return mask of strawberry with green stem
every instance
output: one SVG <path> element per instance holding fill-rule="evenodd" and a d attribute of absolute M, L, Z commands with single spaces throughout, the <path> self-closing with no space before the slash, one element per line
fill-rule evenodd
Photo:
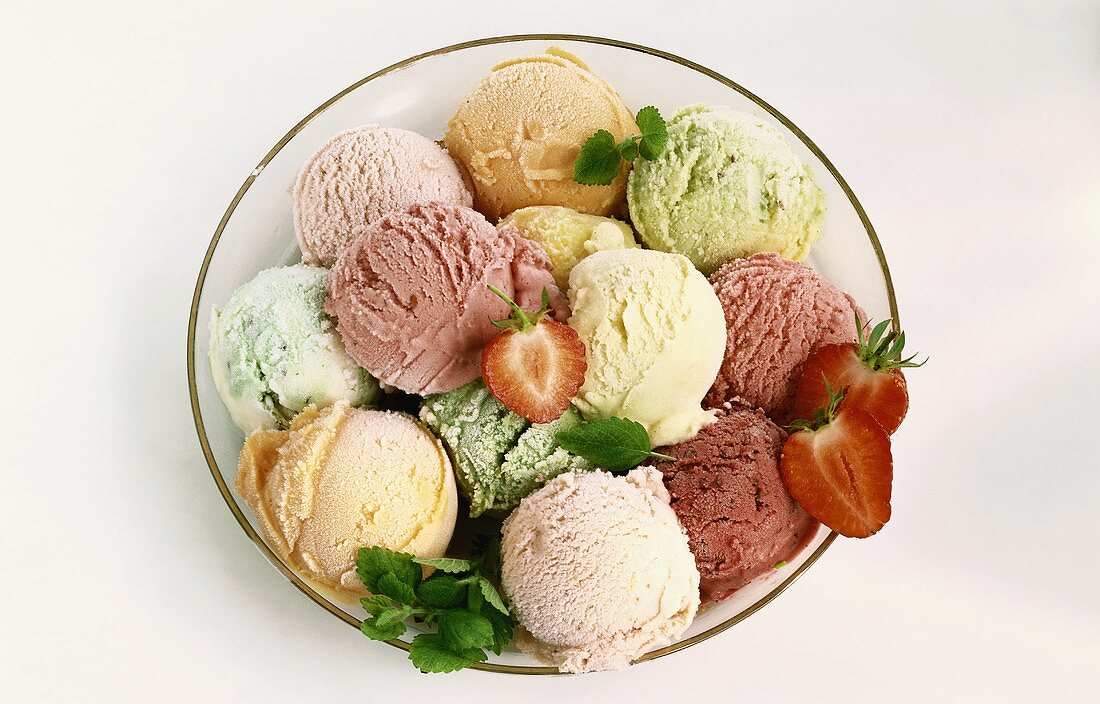
<path fill-rule="evenodd" d="M 482 377 L 490 392 L 509 409 L 534 423 L 547 423 L 558 419 L 565 411 L 583 383 L 587 368 L 584 345 L 576 331 L 565 324 L 545 318 L 550 309 L 548 292 L 543 289 L 541 309 L 533 313 L 524 312 L 508 295 L 490 284 L 489 289 L 504 300 L 512 310 L 511 316 L 503 320 L 494 320 L 491 324 L 505 331 L 489 342 L 482 353 Z"/>
<path fill-rule="evenodd" d="M 892 457 L 889 437 L 880 424 L 870 413 L 848 403 L 844 391 L 834 390 L 828 379 L 821 379 L 829 400 L 824 406 L 815 410 L 810 420 L 797 420 L 787 427 L 792 431 L 783 448 L 780 461 L 780 474 L 788 490 L 799 505 L 826 526 L 845 536 L 862 538 L 877 533 L 891 516 Z"/>
<path fill-rule="evenodd" d="M 846 407 L 859 407 L 877 420 L 888 435 L 893 434 L 904 419 L 908 408 L 907 382 L 901 369 L 923 366 L 924 362 L 914 362 L 915 355 L 903 359 L 905 335 L 902 331 L 887 331 L 891 321 L 883 320 L 865 337 L 863 323 L 856 313 L 857 342 L 825 345 L 817 349 L 805 363 L 796 392 L 791 414 L 795 418 L 808 418 L 818 409 L 825 407 L 829 401 L 827 385 L 843 390 Z"/>

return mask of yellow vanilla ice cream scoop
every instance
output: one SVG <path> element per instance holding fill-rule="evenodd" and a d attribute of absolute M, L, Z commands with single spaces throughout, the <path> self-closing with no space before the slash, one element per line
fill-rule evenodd
<path fill-rule="evenodd" d="M 474 206 L 492 221 L 528 205 L 563 205 L 589 214 L 606 215 L 623 210 L 629 164 L 623 163 L 619 175 L 607 186 L 584 186 L 573 181 L 573 164 L 582 144 L 598 130 L 608 130 L 617 142 L 639 133 L 633 116 L 611 86 L 590 71 L 579 58 L 553 47 L 544 54 L 500 62 L 470 95 L 465 97 L 449 122 L 444 142 L 450 155 L 466 168 L 474 186 Z"/>
<path fill-rule="evenodd" d="M 626 417 L 641 423 L 648 430 L 653 447 L 681 442 L 692 437 L 703 427 L 715 421 L 713 413 L 701 410 L 700 402 L 714 381 L 724 356 L 726 336 L 723 308 L 707 280 L 684 256 L 640 249 L 601 251 L 584 258 L 571 272 L 569 290 L 572 314 L 568 324 L 578 332 L 585 345 L 588 365 L 585 380 L 573 402 L 586 418 Z"/>
<path fill-rule="evenodd" d="M 530 206 L 514 211 L 500 222 L 499 227 L 512 226 L 525 238 L 541 244 L 551 259 L 554 279 L 562 291 L 567 290 L 570 272 L 581 259 L 597 251 L 616 249 L 639 248 L 632 229 L 624 222 L 611 218 L 586 214 L 561 206 Z"/>
<path fill-rule="evenodd" d="M 352 408 L 345 400 L 326 408 L 308 407 L 294 418 L 288 430 L 260 431 L 247 439 L 240 456 L 236 488 L 257 519 L 271 549 L 291 567 L 307 577 L 346 593 L 366 593 L 355 572 L 355 556 L 360 547 L 379 546 L 423 557 L 443 556 L 450 540 L 457 515 L 457 493 L 450 461 L 439 441 L 423 426 L 407 414 Z"/>

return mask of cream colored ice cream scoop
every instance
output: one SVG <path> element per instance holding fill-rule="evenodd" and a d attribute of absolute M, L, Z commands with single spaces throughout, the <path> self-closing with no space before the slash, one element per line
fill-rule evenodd
<path fill-rule="evenodd" d="M 573 312 L 568 324 L 578 332 L 585 345 L 588 365 L 585 381 L 573 402 L 586 418 L 626 417 L 645 425 L 654 446 L 683 442 L 714 420 L 713 414 L 702 410 L 700 402 L 717 376 L 726 345 L 725 321 L 721 304 L 704 276 L 682 255 L 635 249 L 596 252 L 582 260 L 571 272 L 569 294 Z"/>
<path fill-rule="evenodd" d="M 442 557 L 450 541 L 457 514 L 457 493 L 450 462 L 438 440 L 410 415 L 352 408 L 345 401 L 326 408 L 309 407 L 295 418 L 287 431 L 261 431 L 247 439 L 240 456 L 236 489 L 254 514 L 271 549 L 292 568 L 310 578 L 341 591 L 356 594 L 365 592 L 355 572 L 355 554 L 360 547 L 380 546 L 422 557 Z"/>

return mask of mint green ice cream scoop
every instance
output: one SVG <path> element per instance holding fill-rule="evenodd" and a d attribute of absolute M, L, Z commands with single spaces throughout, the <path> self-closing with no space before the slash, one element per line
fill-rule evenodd
<path fill-rule="evenodd" d="M 471 501 L 470 516 L 475 517 L 487 511 L 511 511 L 525 497 L 559 474 L 575 471 L 590 471 L 596 469 L 589 461 L 569 453 L 558 445 L 554 438 L 558 432 L 577 426 L 583 421 L 579 413 L 571 407 L 557 420 L 544 424 L 533 424 L 505 407 L 479 379 L 451 392 L 426 397 L 419 416 L 442 440 L 453 460 L 459 489 Z"/>
<path fill-rule="evenodd" d="M 654 161 L 637 158 L 629 178 L 627 194 L 630 216 L 639 235 L 651 249 L 685 255 L 707 276 L 729 260 L 761 252 L 776 252 L 789 259 L 804 260 L 822 233 L 825 209 L 824 196 L 807 165 L 803 163 L 780 131 L 760 117 L 721 106 L 694 105 L 679 109 L 668 121 L 668 140 L 664 152 Z"/>
<path fill-rule="evenodd" d="M 370 404 L 380 391 L 377 382 L 347 355 L 333 321 L 323 310 L 328 272 L 325 268 L 302 265 L 267 269 L 237 289 L 224 307 L 213 311 L 210 326 L 209 359 L 213 378 L 219 395 L 234 421 L 246 435 L 260 429 L 285 428 L 291 419 L 309 404 L 325 406 L 344 399 L 357 406 Z"/>

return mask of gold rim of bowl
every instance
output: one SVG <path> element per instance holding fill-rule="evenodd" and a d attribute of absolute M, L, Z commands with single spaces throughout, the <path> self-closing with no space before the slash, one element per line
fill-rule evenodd
<path fill-rule="evenodd" d="M 380 70 L 352 84 L 326 101 L 300 121 L 277 142 L 244 181 L 220 219 L 203 259 L 194 291 L 189 317 L 187 337 L 187 370 L 192 412 L 200 445 L 218 490 L 243 530 L 263 554 L 296 587 L 323 609 L 357 629 L 360 622 L 337 607 L 298 576 L 269 548 L 247 519 L 231 492 L 210 448 L 200 409 L 196 384 L 195 341 L 199 303 L 209 264 L 225 227 L 242 198 L 265 167 L 305 126 L 339 100 L 366 83 L 426 59 L 480 46 L 528 41 L 566 41 L 611 46 L 660 58 L 705 75 L 746 97 L 789 129 L 821 162 L 838 183 L 857 213 L 865 229 L 881 269 L 894 327 L 900 330 L 900 321 L 890 272 L 878 237 L 864 209 L 846 181 L 818 146 L 788 118 L 750 91 L 715 71 L 682 57 L 635 43 L 595 36 L 564 34 L 519 34 L 484 38 L 450 45 L 410 57 Z M 697 635 L 645 654 L 637 662 L 649 661 L 690 647 L 727 630 L 767 605 L 816 562 L 838 536 L 831 531 L 827 537 L 802 564 L 766 595 L 727 620 Z M 530 675 L 559 674 L 556 668 L 488 663 L 474 663 L 472 669 L 491 672 Z M 385 642 L 408 652 L 409 643 L 397 639 Z"/>

